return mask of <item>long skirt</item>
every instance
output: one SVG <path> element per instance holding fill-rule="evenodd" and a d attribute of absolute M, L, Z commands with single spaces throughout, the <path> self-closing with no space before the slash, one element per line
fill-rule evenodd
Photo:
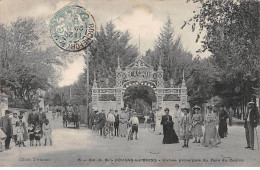
<path fill-rule="evenodd" d="M 221 143 L 221 142 L 217 129 L 215 125 L 215 123 L 212 123 L 208 124 L 206 127 L 205 125 L 205 130 L 203 139 L 202 140 L 202 145 L 206 147 L 211 146 L 216 146 L 216 145 Z"/>
<path fill-rule="evenodd" d="M 164 125 L 163 128 L 164 137 L 163 140 L 163 144 L 166 144 L 179 143 L 179 141 L 178 137 L 175 132 L 175 131 L 171 125 Z"/>
<path fill-rule="evenodd" d="M 175 131 L 177 136 L 180 136 L 180 126 L 177 122 L 176 125 L 174 122 L 174 129 Z"/>
<path fill-rule="evenodd" d="M 219 136 L 222 138 L 224 138 L 224 133 L 227 132 L 227 125 L 226 120 L 220 120 L 219 125 Z"/>
<path fill-rule="evenodd" d="M 127 131 L 127 123 L 119 123 L 119 128 L 118 132 L 120 136 L 123 135 L 121 136 L 126 136 L 128 134 Z"/>
<path fill-rule="evenodd" d="M 196 124 L 192 129 L 192 133 L 193 137 L 202 137 L 203 135 L 202 128 L 201 124 Z"/>

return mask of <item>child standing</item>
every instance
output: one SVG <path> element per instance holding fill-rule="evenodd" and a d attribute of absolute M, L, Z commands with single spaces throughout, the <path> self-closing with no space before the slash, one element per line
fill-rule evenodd
<path fill-rule="evenodd" d="M 21 144 L 25 147 L 27 146 L 24 144 L 24 140 L 25 142 L 28 138 L 27 134 L 28 135 L 27 133 L 25 121 L 23 119 L 23 115 L 21 114 L 18 116 L 19 120 L 20 121 L 18 121 L 21 126 L 23 129 L 23 138 L 22 136 L 23 141 L 19 144 Z M 17 139 L 18 137 L 18 132 L 16 132 L 17 134 Z"/>
<path fill-rule="evenodd" d="M 48 119 L 45 119 L 43 125 L 42 129 L 43 131 L 43 135 L 45 139 L 45 143 L 44 146 L 48 145 L 47 144 L 47 139 L 49 139 L 51 147 L 52 145 L 52 141 L 51 134 L 52 130 Z"/>
<path fill-rule="evenodd" d="M 202 128 L 202 124 L 203 120 L 202 116 L 200 112 L 201 108 L 198 106 L 196 105 L 193 107 L 194 113 L 192 117 L 192 134 L 195 139 L 196 140 L 192 143 L 200 143 L 200 139 L 203 135 Z"/>
<path fill-rule="evenodd" d="M 24 144 L 23 137 L 24 131 L 23 124 L 21 122 L 17 122 L 16 132 L 17 134 L 17 140 L 19 147 L 20 147 L 22 143 L 24 147 Z"/>
<path fill-rule="evenodd" d="M 35 129 L 33 124 L 30 124 L 28 128 L 29 139 L 30 141 L 30 146 L 34 146 L 35 133 Z"/>
<path fill-rule="evenodd" d="M 133 135 L 135 132 L 135 139 L 137 140 L 138 127 L 139 123 L 138 117 L 136 115 L 138 114 L 135 112 L 133 112 L 133 116 L 131 117 L 129 122 L 132 128 L 132 130 L 131 128 Z"/>
<path fill-rule="evenodd" d="M 181 125 L 181 129 L 180 140 L 184 140 L 184 145 L 181 147 L 186 147 L 188 148 L 189 139 L 192 139 L 193 137 L 191 131 L 192 126 L 192 122 L 191 118 L 188 113 L 189 113 L 189 109 L 188 107 L 184 107 L 183 109 L 182 107 L 182 110 L 184 114 L 182 117 L 180 127 Z"/>
<path fill-rule="evenodd" d="M 37 124 L 35 128 L 34 134 L 35 136 L 36 145 L 35 145 L 36 147 L 38 143 L 40 147 L 41 145 L 41 140 L 40 142 L 41 138 L 41 128 L 39 124 Z"/>
<path fill-rule="evenodd" d="M 16 126 L 16 122 L 20 121 L 19 120 L 17 116 L 17 113 L 13 113 L 12 121 L 13 135 L 13 139 L 16 147 L 18 143 L 17 144 L 17 139 Z"/>

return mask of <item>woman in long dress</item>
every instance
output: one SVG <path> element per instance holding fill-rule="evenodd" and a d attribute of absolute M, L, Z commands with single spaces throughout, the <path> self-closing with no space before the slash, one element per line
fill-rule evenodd
<path fill-rule="evenodd" d="M 210 147 L 215 146 L 221 142 L 216 126 L 218 123 L 218 118 L 215 112 L 213 112 L 213 110 L 212 106 L 207 106 L 206 114 L 205 115 L 204 122 L 205 130 L 202 142 L 202 145 L 206 147 Z"/>
<path fill-rule="evenodd" d="M 184 145 L 181 147 L 186 147 L 188 148 L 189 139 L 192 139 L 193 137 L 191 131 L 192 123 L 191 116 L 189 114 L 189 109 L 186 105 L 186 107 L 182 108 L 182 110 L 184 114 L 185 115 L 182 115 L 181 123 L 180 126 L 181 124 L 181 129 L 180 140 L 184 140 Z"/>
<path fill-rule="evenodd" d="M 174 129 L 176 133 L 176 134 L 179 138 L 180 134 L 180 128 L 181 116 L 181 112 L 179 106 L 179 104 L 177 104 L 176 103 L 175 108 L 173 115 Z"/>
<path fill-rule="evenodd" d="M 164 136 L 163 140 L 163 144 L 166 144 L 179 143 L 179 141 L 178 137 L 175 132 L 173 128 L 173 125 L 172 116 L 169 115 L 169 109 L 167 108 L 165 108 L 165 115 L 162 116 L 161 126 L 162 124 L 163 126 L 163 132 Z"/>
<path fill-rule="evenodd" d="M 196 106 L 193 107 L 194 113 L 192 117 L 192 134 L 195 139 L 196 140 L 192 143 L 200 143 L 200 140 L 203 135 L 202 128 L 202 124 L 203 120 L 202 116 L 200 112 L 201 108 L 200 107 L 196 105 Z"/>
<path fill-rule="evenodd" d="M 118 129 L 119 136 L 124 137 L 127 135 L 127 128 L 128 116 L 123 107 L 121 110 L 121 114 L 119 116 L 119 131 Z"/>

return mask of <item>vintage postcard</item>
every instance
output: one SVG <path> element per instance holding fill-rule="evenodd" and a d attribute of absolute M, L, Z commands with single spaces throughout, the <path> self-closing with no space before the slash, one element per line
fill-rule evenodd
<path fill-rule="evenodd" d="M 0 167 L 260 167 L 259 138 L 260 134 L 259 123 L 260 87 L 259 18 L 260 2 L 256 0 L 123 0 L 0 0 Z"/>

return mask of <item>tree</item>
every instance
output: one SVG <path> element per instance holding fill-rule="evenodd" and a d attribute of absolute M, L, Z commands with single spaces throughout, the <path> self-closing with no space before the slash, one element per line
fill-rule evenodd
<path fill-rule="evenodd" d="M 5 92 L 9 94 L 10 101 L 15 100 L 20 100 L 24 102 L 24 107 L 31 108 L 33 103 L 32 101 L 33 97 L 36 93 L 36 90 L 40 88 L 46 90 L 51 84 L 55 83 L 58 75 L 57 75 L 55 70 L 55 66 L 60 66 L 64 65 L 62 59 L 58 56 L 66 54 L 63 53 L 56 48 L 52 46 L 48 46 L 44 45 L 44 41 L 42 37 L 46 33 L 43 26 L 39 26 L 41 23 L 32 18 L 19 18 L 9 26 L 5 25 L 1 25 L 0 28 L 1 35 L 0 38 L 0 54 L 1 58 L 0 61 L 1 65 L 0 70 L 1 92 Z M 66 55 L 63 57 L 66 58 Z"/>
<path fill-rule="evenodd" d="M 199 33 L 197 37 L 197 42 L 201 37 L 202 33 L 205 29 L 206 33 L 202 40 L 203 45 L 199 52 L 203 52 L 207 50 L 211 52 L 213 57 L 212 64 L 220 69 L 219 73 L 215 86 L 215 95 L 218 95 L 223 98 L 226 104 L 241 105 L 245 106 L 248 101 L 255 100 L 254 93 L 255 93 L 253 89 L 259 87 L 260 83 L 259 65 L 260 60 L 259 55 L 259 1 L 232 1 L 224 0 L 209 1 L 211 0 L 203 1 L 193 0 L 194 3 L 199 3 L 202 5 L 199 9 L 189 21 L 184 23 L 184 25 L 191 25 L 193 31 L 195 30 L 197 25 L 199 25 Z"/>
<path fill-rule="evenodd" d="M 84 50 L 87 56 L 87 50 L 89 50 L 91 54 L 89 73 L 90 87 L 92 87 L 94 78 L 94 70 L 96 75 L 97 81 L 99 87 L 106 87 L 106 80 L 108 77 L 109 83 L 109 87 L 114 87 L 116 78 L 116 70 L 118 66 L 118 56 L 119 58 L 121 67 L 124 67 L 133 62 L 138 55 L 138 51 L 136 46 L 129 44 L 131 37 L 128 31 L 124 32 L 120 31 L 116 29 L 114 24 L 110 20 L 105 26 L 101 25 L 100 30 L 96 35 L 96 40 L 90 45 L 89 49 Z M 82 102 L 86 97 L 86 75 L 87 69 L 85 69 L 83 74 L 80 77 L 78 81 L 75 85 L 76 94 L 79 99 L 80 97 Z M 103 100 L 114 100 L 114 96 L 102 96 Z M 89 97 L 89 102 L 91 99 Z M 88 93 L 91 94 L 91 91 Z"/>
<path fill-rule="evenodd" d="M 174 84 L 177 85 L 181 83 L 182 79 L 182 73 L 184 68 L 188 66 L 188 65 L 192 60 L 192 55 L 188 52 L 185 51 L 182 46 L 180 37 L 176 36 L 174 32 L 174 29 L 172 25 L 172 21 L 170 17 L 169 16 L 160 33 L 160 34 L 155 42 L 155 46 L 153 51 L 149 49 L 146 53 L 145 59 L 147 62 L 152 64 L 155 69 L 158 69 L 158 66 L 161 61 L 162 68 L 164 72 L 164 79 L 166 83 L 165 86 L 169 86 L 169 82 L 171 78 L 174 80 Z"/>

